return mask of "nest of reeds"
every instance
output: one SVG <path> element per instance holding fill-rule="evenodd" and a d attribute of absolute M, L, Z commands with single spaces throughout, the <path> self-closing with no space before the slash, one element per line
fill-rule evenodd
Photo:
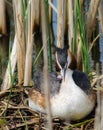
<path fill-rule="evenodd" d="M 27 96 L 24 91 L 24 88 L 22 87 L 13 87 L 15 88 L 11 91 L 12 90 L 8 90 L 0 92 L 0 129 L 3 130 L 21 130 L 25 129 L 30 130 L 46 130 L 47 128 L 46 129 L 47 124 L 46 115 L 42 113 L 35 111 L 32 110 L 28 107 L 27 102 Z M 56 130 L 62 130 L 66 129 L 71 130 L 90 130 L 94 129 L 94 112 L 92 112 L 87 118 L 78 122 L 74 122 L 68 123 L 62 120 L 58 119 L 52 119 L 53 125 L 53 129 Z"/>

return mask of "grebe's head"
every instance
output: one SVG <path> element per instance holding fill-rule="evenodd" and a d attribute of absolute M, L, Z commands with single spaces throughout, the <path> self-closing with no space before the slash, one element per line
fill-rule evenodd
<path fill-rule="evenodd" d="M 56 47 L 56 55 L 55 53 L 56 57 L 56 60 L 57 64 L 61 71 L 61 75 L 64 80 L 65 78 L 66 71 L 69 66 L 71 62 L 71 59 L 69 55 L 68 54 L 68 48 L 66 45 L 63 49 L 61 48 Z"/>

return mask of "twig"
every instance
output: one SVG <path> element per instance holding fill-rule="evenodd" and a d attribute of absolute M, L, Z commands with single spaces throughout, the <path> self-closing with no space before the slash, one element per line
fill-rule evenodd
<path fill-rule="evenodd" d="M 91 0 L 88 13 L 87 16 L 87 34 L 89 39 L 91 36 L 91 35 L 95 21 L 96 16 L 98 9 L 98 5 L 99 7 L 100 0 L 96 0 L 95 2 L 95 0 Z"/>
<path fill-rule="evenodd" d="M 103 75 L 99 75 L 101 76 L 95 78 L 94 80 L 93 78 L 93 81 L 91 85 L 93 88 L 94 86 L 98 80 L 102 79 L 103 77 Z"/>
<path fill-rule="evenodd" d="M 1 91 L 0 93 L 0 97 L 2 97 L 6 95 L 8 93 L 10 93 L 10 90 L 4 90 L 6 91 Z M 18 90 L 12 90 L 12 93 L 18 92 L 22 92 L 23 90 L 24 89 L 20 89 Z"/>
<path fill-rule="evenodd" d="M 4 126 L 6 127 L 3 127 L 3 130 L 9 130 L 8 126 Z"/>
<path fill-rule="evenodd" d="M 92 48 L 93 48 L 94 45 L 96 41 L 100 36 L 100 35 L 99 33 L 90 45 L 88 53 L 89 52 L 90 53 Z"/>
<path fill-rule="evenodd" d="M 49 4 L 58 15 L 58 13 L 57 8 L 52 4 L 50 0 L 49 0 Z"/>
<path fill-rule="evenodd" d="M 10 104 L 9 103 L 8 108 L 16 109 L 20 108 L 18 109 L 31 109 L 29 107 L 21 105 L 22 106 L 14 106 Z M 6 107 L 7 103 L 3 101 L 2 101 L 0 102 L 3 103 Z"/>
<path fill-rule="evenodd" d="M 30 125 L 35 123 L 39 123 L 38 119 L 37 122 L 34 117 L 33 119 L 32 119 L 28 121 L 27 120 L 27 125 Z M 17 128 L 25 126 L 25 123 L 20 123 L 22 124 L 16 124 L 16 127 Z M 15 127 L 15 126 L 11 125 L 13 126 L 10 126 L 10 130 L 14 129 Z"/>
<path fill-rule="evenodd" d="M 6 119 L 17 118 L 21 118 L 21 116 L 15 116 L 16 117 L 12 116 L 8 116 L 4 117 L 5 116 L 0 116 L 0 119 Z M 33 118 L 35 117 L 33 116 L 22 116 L 24 118 Z M 35 118 L 37 120 L 39 120 L 39 118 Z"/>
<path fill-rule="evenodd" d="M 66 129 L 71 130 L 73 128 L 78 127 L 92 121 L 94 121 L 94 118 L 88 120 L 78 123 L 77 123 L 68 127 L 69 126 L 63 127 Z"/>

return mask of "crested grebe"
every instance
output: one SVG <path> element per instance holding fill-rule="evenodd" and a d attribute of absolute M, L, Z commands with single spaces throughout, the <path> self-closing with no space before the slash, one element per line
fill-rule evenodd
<path fill-rule="evenodd" d="M 92 92 L 91 87 L 90 81 L 88 76 L 87 75 L 87 74 L 75 69 L 71 69 L 70 66 L 74 63 L 73 61 L 73 57 L 70 52 L 67 48 L 63 49 L 57 48 L 56 56 L 56 60 L 59 67 L 61 71 L 60 72 L 61 75 L 63 80 L 60 83 L 60 81 L 55 74 L 53 76 L 51 73 L 49 74 L 50 82 L 50 95 L 51 113 L 54 118 L 56 118 L 56 117 L 70 121 L 71 120 L 76 120 L 81 119 L 88 115 L 93 109 L 95 104 L 95 94 Z M 34 88 L 30 90 L 28 94 L 29 107 L 33 109 L 41 112 L 46 113 L 45 99 L 45 95 L 42 89 L 39 91 L 36 89 Z M 37 82 L 37 87 L 39 82 L 40 85 L 40 88 L 44 88 L 45 87 L 43 83 L 43 75 L 39 75 L 40 80 L 41 81 Z"/>

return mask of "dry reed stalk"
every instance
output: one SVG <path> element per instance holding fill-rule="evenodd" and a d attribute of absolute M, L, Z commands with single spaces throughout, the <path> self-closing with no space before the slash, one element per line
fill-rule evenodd
<path fill-rule="evenodd" d="M 68 26 L 67 23 L 68 25 L 67 20 L 68 22 L 67 13 L 67 0 L 64 0 L 63 5 L 63 20 L 64 26 L 63 24 L 64 30 L 64 35 L 67 35 L 65 34 L 68 30 L 67 31 Z M 66 40 L 65 38 L 64 40 Z"/>
<path fill-rule="evenodd" d="M 14 0 L 13 1 L 14 8 L 15 14 L 15 21 L 16 25 L 15 29 L 17 30 L 15 30 L 17 34 L 17 42 L 18 40 L 17 45 L 17 58 L 18 72 L 18 85 L 22 86 L 21 85 L 23 84 L 24 76 L 24 72 L 25 58 L 25 53 L 24 38 L 24 26 L 23 21 L 22 6 L 22 1 Z"/>
<path fill-rule="evenodd" d="M 26 86 L 30 85 L 31 78 L 32 66 L 32 57 L 33 43 L 33 30 L 36 23 L 37 22 L 38 24 L 39 15 L 36 16 L 36 12 L 37 14 L 40 12 L 37 13 L 38 8 L 39 4 L 39 1 L 34 0 L 36 1 L 31 0 L 29 3 L 28 8 L 28 18 L 27 33 L 27 42 L 26 46 L 27 44 L 26 53 L 25 68 L 24 82 L 24 86 Z M 37 2 L 37 5 L 36 4 L 35 2 Z M 35 7 L 37 6 L 37 8 Z"/>
<path fill-rule="evenodd" d="M 0 36 L 1 34 L 0 43 L 0 78 L 2 79 L 4 77 L 6 68 L 8 66 L 4 63 L 6 63 L 6 60 L 8 56 L 8 47 L 9 49 L 8 45 L 9 46 L 8 42 L 7 37 L 2 37 L 1 33 Z"/>
<path fill-rule="evenodd" d="M 101 91 L 101 130 L 103 130 L 103 91 Z M 103 86 L 102 87 L 103 89 Z"/>
<path fill-rule="evenodd" d="M 10 88 L 11 83 L 10 72 L 10 65 L 11 63 L 12 73 L 13 76 L 15 68 L 17 61 L 17 35 L 15 35 L 14 42 L 12 49 L 12 51 L 10 57 L 10 62 L 9 60 L 10 64 L 9 62 L 8 65 L 5 75 L 5 76 L 3 81 L 1 90 L 5 90 Z"/>
<path fill-rule="evenodd" d="M 103 91 L 101 91 L 101 130 L 103 130 Z M 103 89 L 103 77 L 102 77 L 102 79 L 101 79 L 101 88 Z M 101 63 L 101 66 L 102 66 L 102 74 L 103 74 L 103 63 Z M 103 0 L 102 0 L 102 4 L 103 4 Z M 103 76 L 103 75 L 102 75 Z"/>
<path fill-rule="evenodd" d="M 44 86 L 45 92 L 46 105 L 47 113 L 48 125 L 48 129 L 51 130 L 52 130 L 52 121 L 51 116 L 50 101 L 50 95 L 49 82 L 48 67 L 48 59 L 47 44 L 47 28 L 46 24 L 47 26 L 46 21 L 46 13 L 45 6 L 45 2 L 46 1 L 42 0 L 41 5 L 41 17 L 42 23 L 41 21 L 42 26 L 42 30 L 43 34 L 42 32 L 43 47 L 44 62 L 44 84 L 45 88 Z"/>
<path fill-rule="evenodd" d="M 6 27 L 6 17 L 5 4 L 5 0 L 0 0 L 0 33 L 4 34 L 5 36 L 7 32 Z"/>
<path fill-rule="evenodd" d="M 28 5 L 28 23 L 27 21 L 28 25 L 27 23 L 26 38 L 27 39 L 26 42 L 27 40 L 26 47 L 26 51 L 27 49 L 26 54 L 25 69 L 24 84 L 25 85 L 30 85 L 31 76 L 32 66 L 32 58 L 33 42 L 33 38 L 35 35 L 33 37 L 33 31 L 34 33 L 35 29 L 38 29 L 35 27 L 38 27 L 40 22 L 40 0 L 31 0 L 29 4 Z"/>
<path fill-rule="evenodd" d="M 101 94 L 100 90 L 97 90 L 97 106 L 95 115 L 95 119 L 94 130 L 102 130 L 101 127 Z M 99 64 L 97 63 L 96 66 L 96 70 L 99 77 Z M 99 82 L 97 80 L 97 85 L 99 88 Z"/>
<path fill-rule="evenodd" d="M 31 0 L 31 4 L 32 2 L 31 7 L 31 28 L 32 30 L 31 30 L 33 34 L 33 30 L 35 31 L 35 26 L 40 24 L 39 23 L 40 18 L 39 20 L 40 16 L 40 0 Z"/>
<path fill-rule="evenodd" d="M 98 5 L 99 7 L 100 0 L 91 0 L 88 12 L 87 17 L 87 35 L 88 39 L 90 39 L 93 29 L 95 22 L 96 16 L 98 9 Z"/>
<path fill-rule="evenodd" d="M 66 0 L 57 0 L 57 5 L 58 5 L 57 9 L 58 7 L 57 21 L 57 46 L 61 48 L 63 48 L 64 44 L 64 23 L 65 9 L 64 8 L 66 4 Z"/>
<path fill-rule="evenodd" d="M 49 23 L 52 24 L 52 8 L 53 7 L 49 6 Z M 52 3 L 52 0 L 49 0 L 50 3 Z"/>
<path fill-rule="evenodd" d="M 71 50 L 71 46 L 74 34 L 73 35 L 74 30 L 73 32 L 73 25 L 74 27 L 73 22 L 73 1 L 69 0 L 68 1 L 68 10 L 69 8 L 68 12 L 69 10 L 68 19 L 68 27 L 69 25 L 68 32 L 69 37 L 68 35 L 69 39 L 69 44 Z"/>
<path fill-rule="evenodd" d="M 51 2 L 54 0 L 49 0 L 48 4 L 50 5 L 48 5 L 49 7 L 49 18 L 50 30 L 50 37 L 53 42 L 53 30 L 51 26 L 52 24 L 52 10 L 53 12 L 52 8 L 49 3 L 53 3 Z"/>
<path fill-rule="evenodd" d="M 99 12 L 99 17 L 101 29 L 102 35 L 103 37 L 103 0 L 101 0 L 99 6 L 98 10 Z M 103 129 L 103 91 L 101 91 L 101 119 L 100 124 L 101 130 Z M 103 84 L 101 84 L 102 89 L 103 88 Z M 101 82 L 103 82 L 103 77 L 102 80 Z M 102 65 L 102 69 L 103 71 L 103 67 Z"/>
<path fill-rule="evenodd" d="M 98 13 L 99 11 L 99 16 L 100 24 L 102 33 L 103 35 L 103 0 L 101 0 L 100 5 L 99 3 Z"/>

